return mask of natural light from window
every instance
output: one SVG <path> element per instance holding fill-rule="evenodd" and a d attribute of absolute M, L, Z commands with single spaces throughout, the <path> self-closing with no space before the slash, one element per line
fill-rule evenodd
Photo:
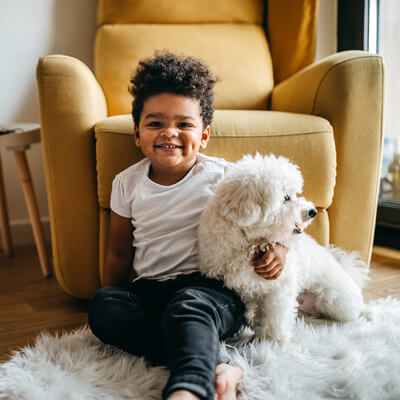
<path fill-rule="evenodd" d="M 386 68 L 386 97 L 384 127 L 384 142 L 381 179 L 380 199 L 384 201 L 394 202 L 400 204 L 400 80 L 397 75 L 400 70 L 400 0 L 384 0 L 379 2 L 379 10 L 378 7 L 378 1 L 370 1 L 368 48 L 370 52 L 377 52 L 383 56 Z"/>

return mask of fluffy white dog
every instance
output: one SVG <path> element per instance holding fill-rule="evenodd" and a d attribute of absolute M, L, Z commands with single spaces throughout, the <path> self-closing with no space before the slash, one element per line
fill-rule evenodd
<path fill-rule="evenodd" d="M 339 321 L 350 321 L 359 317 L 364 305 L 361 287 L 368 274 L 365 264 L 356 253 L 347 253 L 338 248 L 321 246 L 310 236 L 303 232 L 317 214 L 314 204 L 297 195 L 302 193 L 303 179 L 298 167 L 284 157 L 264 156 L 258 154 L 254 157 L 248 155 L 234 164 L 209 201 L 201 217 L 199 231 L 199 243 L 201 271 L 207 276 L 223 280 L 226 286 L 233 289 L 239 294 L 246 306 L 246 319 L 258 338 L 270 338 L 281 343 L 290 341 L 298 308 L 297 296 L 304 291 L 312 294 L 315 299 L 314 307 L 319 313 Z M 256 274 L 250 262 L 256 252 L 265 250 L 269 244 L 279 243 L 289 248 L 285 267 L 277 280 L 266 280 Z"/>

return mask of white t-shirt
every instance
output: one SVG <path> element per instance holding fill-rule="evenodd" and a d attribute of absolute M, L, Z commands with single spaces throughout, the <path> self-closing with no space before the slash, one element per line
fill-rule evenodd
<path fill-rule="evenodd" d="M 224 160 L 199 154 L 197 162 L 181 181 L 169 186 L 165 186 L 155 183 L 149 178 L 150 160 L 146 158 L 117 174 L 113 181 L 110 205 L 112 210 L 119 215 L 131 219 L 134 227 L 133 238 L 133 244 L 135 251 L 133 266 L 139 277 L 163 280 L 171 278 L 179 274 L 185 274 L 197 271 L 199 267 L 197 238 L 199 221 L 200 216 L 208 199 L 213 193 L 216 185 L 224 176 L 231 163 Z"/>

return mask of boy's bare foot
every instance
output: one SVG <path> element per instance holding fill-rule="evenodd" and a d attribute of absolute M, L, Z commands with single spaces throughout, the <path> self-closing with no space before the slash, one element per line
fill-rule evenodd
<path fill-rule="evenodd" d="M 216 369 L 215 400 L 236 400 L 237 396 L 237 387 L 243 376 L 243 372 L 239 367 L 231 366 L 225 363 L 220 363 L 222 364 L 217 365 Z M 184 390 L 179 390 L 174 392 L 169 396 L 167 400 L 199 400 L 199 398 L 192 393 L 188 391 Z"/>
<path fill-rule="evenodd" d="M 235 400 L 237 392 L 237 387 L 243 376 L 243 372 L 239 367 L 231 366 L 225 363 L 223 363 L 216 366 L 216 383 L 215 388 L 216 392 L 215 396 L 215 400 Z"/>
<path fill-rule="evenodd" d="M 166 399 L 169 400 L 199 400 L 199 397 L 196 396 L 192 393 L 188 391 L 184 390 L 179 390 L 174 392 Z"/>

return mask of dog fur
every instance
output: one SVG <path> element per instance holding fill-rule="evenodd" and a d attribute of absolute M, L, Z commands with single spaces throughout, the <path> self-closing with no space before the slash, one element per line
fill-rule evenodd
<path fill-rule="evenodd" d="M 317 214 L 314 205 L 302 197 L 303 178 L 299 169 L 285 157 L 248 155 L 233 165 L 225 177 L 218 185 L 214 194 L 210 199 L 200 219 L 199 234 L 200 270 L 207 276 L 223 280 L 226 286 L 235 290 L 246 305 L 246 320 L 258 338 L 270 338 L 282 344 L 290 341 L 298 308 L 297 296 L 305 291 L 314 297 L 316 311 L 335 320 L 344 322 L 357 319 L 364 307 L 362 288 L 368 273 L 365 264 L 356 252 L 348 253 L 336 247 L 323 247 L 303 231 Z M 286 263 L 280 277 L 275 280 L 267 280 L 256 274 L 250 262 L 256 252 L 263 251 L 272 243 L 279 243 L 289 248 Z"/>

